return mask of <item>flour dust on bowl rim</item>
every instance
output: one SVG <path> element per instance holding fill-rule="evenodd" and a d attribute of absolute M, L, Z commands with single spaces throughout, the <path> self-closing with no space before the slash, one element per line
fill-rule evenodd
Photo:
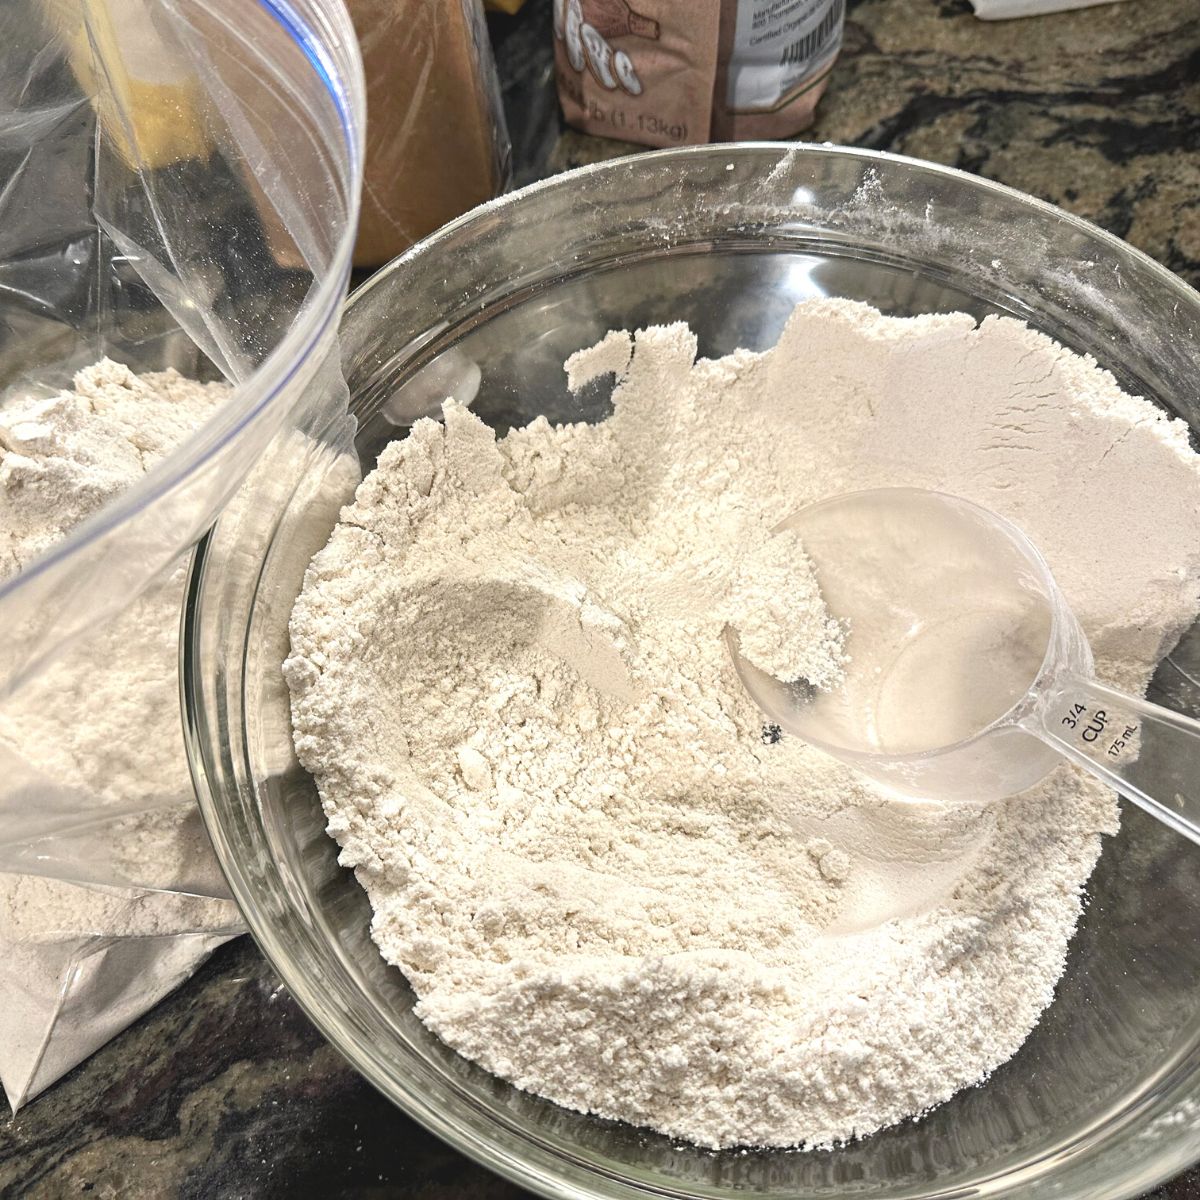
<path fill-rule="evenodd" d="M 351 298 L 342 326 L 342 357 L 358 427 L 353 448 L 329 438 L 269 470 L 271 485 L 218 521 L 193 564 L 183 649 L 189 752 L 206 822 L 235 896 L 263 950 L 324 1035 L 382 1092 L 448 1142 L 517 1183 L 550 1197 L 721 1196 L 854 1197 L 1044 1196 L 1123 1200 L 1178 1172 L 1195 1157 L 1200 1102 L 1200 880 L 1189 845 L 1138 812 L 1125 809 L 1121 834 L 1107 841 L 1055 1000 L 1021 1051 L 990 1078 L 923 1117 L 829 1152 L 705 1150 L 570 1111 L 514 1089 L 448 1049 L 412 1015 L 413 994 L 401 974 L 383 963 L 369 935 L 370 906 L 328 839 L 314 785 L 291 753 L 288 695 L 278 668 L 288 648 L 287 621 L 310 554 L 326 542 L 341 503 L 384 446 L 453 394 L 501 432 L 541 414 L 557 422 L 605 412 L 606 388 L 568 393 L 561 363 L 610 329 L 687 320 L 707 357 L 772 345 L 797 301 L 828 295 L 865 301 L 892 315 L 961 311 L 1015 316 L 1112 371 L 1128 393 L 1145 396 L 1200 431 L 1200 412 L 1187 381 L 1200 377 L 1200 297 L 1167 271 L 1106 233 L 1028 197 L 949 169 L 886 155 L 838 148 L 759 144 L 666 151 L 602 164 L 540 183 L 466 215 L 399 259 Z M 1150 694 L 1187 713 L 1200 708 L 1190 677 L 1200 638 L 1190 633 L 1157 673 Z"/>

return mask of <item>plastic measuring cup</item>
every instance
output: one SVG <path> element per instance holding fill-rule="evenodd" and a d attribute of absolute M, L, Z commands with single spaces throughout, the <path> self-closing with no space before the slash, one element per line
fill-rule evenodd
<path fill-rule="evenodd" d="M 996 800 L 1036 784 L 1064 757 L 1098 777 L 1186 836 L 1200 842 L 1200 722 L 1096 682 L 1088 642 L 1040 552 L 1017 527 L 976 504 L 952 496 L 915 488 L 885 488 L 842 495 L 797 511 L 775 529 L 794 531 L 809 557 L 829 613 L 845 623 L 848 660 L 844 681 L 829 692 L 773 678 L 740 656 L 736 629 L 724 632 L 738 675 L 755 701 L 780 726 L 902 794 L 933 799 Z M 1152 756 L 1159 782 L 1153 795 L 1146 789 L 1144 764 Z"/>

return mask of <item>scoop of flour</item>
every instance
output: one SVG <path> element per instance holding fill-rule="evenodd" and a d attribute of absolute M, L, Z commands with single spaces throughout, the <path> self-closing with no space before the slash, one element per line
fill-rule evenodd
<path fill-rule="evenodd" d="M 755 667 L 785 682 L 803 680 L 822 690 L 831 689 L 843 678 L 845 630 L 825 607 L 812 565 L 795 532 L 785 530 L 758 541 L 738 560 L 729 601 L 729 623 L 737 633 L 740 653 Z"/>

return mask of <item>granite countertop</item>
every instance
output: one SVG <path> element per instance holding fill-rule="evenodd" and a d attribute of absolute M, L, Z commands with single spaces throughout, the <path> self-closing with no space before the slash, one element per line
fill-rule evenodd
<path fill-rule="evenodd" d="M 248 938 L 226 945 L 179 991 L 11 1120 L 0 1118 L 0 1197 L 217 1198 L 327 1195 L 354 1198 L 503 1198 L 523 1194 L 425 1133 L 363 1083 L 310 1026 Z M 965 0 L 850 0 L 844 52 L 810 138 L 894 151 L 954 165 L 1020 188 L 1102 224 L 1200 287 L 1200 12 L 1175 0 L 1141 0 L 994 26 L 975 21 Z M 553 100 L 548 0 L 532 0 L 517 18 L 494 18 L 493 30 L 513 136 L 517 182 L 633 149 L 562 129 Z M 1200 1194 L 1200 1168 L 1155 1191 L 1155 1200 L 1183 1200 Z"/>

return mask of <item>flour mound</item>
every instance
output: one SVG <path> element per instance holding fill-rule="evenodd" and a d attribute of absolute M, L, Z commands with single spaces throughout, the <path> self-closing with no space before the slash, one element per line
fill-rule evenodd
<path fill-rule="evenodd" d="M 1024 795 L 994 806 L 897 802 L 802 742 L 769 729 L 737 681 L 721 636 L 731 618 L 772 673 L 836 682 L 841 640 L 806 578 L 802 548 L 768 536 L 780 517 L 830 494 L 870 487 L 916 485 L 963 495 L 1016 521 L 1038 542 L 1093 642 L 1101 675 L 1135 689 L 1198 611 L 1200 471 L 1183 426 L 1121 392 L 1108 374 L 1015 321 L 953 314 L 898 320 L 845 300 L 802 304 L 773 350 L 698 361 L 691 331 L 675 324 L 617 336 L 572 362 L 576 384 L 607 371 L 618 377 L 613 416 L 596 425 L 551 426 L 541 418 L 501 439 L 456 403 L 387 449 L 311 566 L 291 619 L 292 652 L 286 662 L 298 756 L 316 778 L 331 833 L 372 900 L 374 940 L 415 986 L 420 1018 L 454 1048 L 518 1086 L 568 1106 L 716 1147 L 743 1144 L 826 1146 L 913 1116 L 983 1078 L 1017 1051 L 1052 998 L 1101 837 L 1118 823 L 1114 796 L 1066 766 Z M 772 572 L 794 586 L 798 640 L 771 642 L 756 583 Z M 1060 502 L 1083 484 L 1121 498 L 1127 539 Z"/>
<path fill-rule="evenodd" d="M 138 376 L 128 367 L 107 358 L 76 373 L 72 387 L 50 396 L 15 396 L 0 406 L 0 580 L 11 576 L 138 480 L 203 421 L 230 392 L 227 383 L 204 384 L 185 378 L 172 369 Z"/>
<path fill-rule="evenodd" d="M 9 703 L 0 707 L 0 756 L 11 788 L 15 772 L 28 768 L 46 785 L 79 794 L 79 817 L 108 804 L 126 809 L 148 806 L 182 809 L 173 821 L 162 813 L 141 823 L 130 822 L 125 835 L 111 847 L 114 857 L 138 862 L 143 875 L 150 864 L 164 882 L 182 873 L 208 848 L 198 818 L 183 745 L 178 696 L 178 625 L 186 579 L 186 563 L 181 562 L 148 592 L 50 664 Z M 205 420 L 230 393 L 228 384 L 191 381 L 172 369 L 139 375 L 123 364 L 104 359 L 76 373 L 72 387 L 51 396 L 14 398 L 0 409 L 0 580 L 18 572 L 134 483 Z M 83 892 L 78 902 L 89 906 L 94 898 Z M 0 876 L 0 896 L 9 887 Z"/>
<path fill-rule="evenodd" d="M 0 772 L 4 773 L 7 835 L 14 839 L 33 796 L 39 819 L 52 821 L 55 830 L 10 864 L 54 875 L 55 869 L 92 871 L 98 879 L 136 880 L 146 887 L 91 886 L 38 875 L 0 873 L 0 994 L 5 1036 L 0 1047 L 0 1077 L 13 1109 L 59 1077 L 167 993 L 240 924 L 232 902 L 150 888 L 213 887 L 220 875 L 198 815 L 183 744 L 179 707 L 179 625 L 187 567 L 181 562 L 113 619 L 67 648 L 0 707 Z M 138 481 L 215 411 L 231 390 L 226 383 L 199 383 L 170 370 L 137 375 L 126 366 L 104 358 L 74 375 L 73 385 L 53 395 L 10 395 L 0 407 L 0 581 L 7 580 Z"/>

